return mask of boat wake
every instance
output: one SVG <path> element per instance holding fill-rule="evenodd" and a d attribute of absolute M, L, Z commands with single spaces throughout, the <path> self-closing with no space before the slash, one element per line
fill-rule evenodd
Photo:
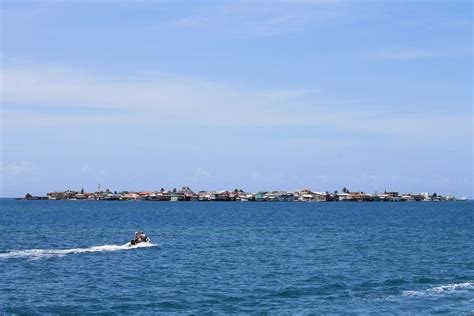
<path fill-rule="evenodd" d="M 142 248 L 158 246 L 158 244 L 144 243 L 140 243 L 135 245 L 131 245 L 129 243 L 122 245 L 109 245 L 95 246 L 87 248 L 56 249 L 39 249 L 17 250 L 13 250 L 9 252 L 4 253 L 0 253 L 0 259 L 20 258 L 24 258 L 32 260 L 36 260 L 41 259 L 55 257 L 61 257 L 70 254 L 84 253 L 103 252 L 119 251 L 124 250 L 129 250 L 138 248 Z"/>
<path fill-rule="evenodd" d="M 430 296 L 447 294 L 454 293 L 465 292 L 469 291 L 474 290 L 474 281 L 468 281 L 461 283 L 456 283 L 444 285 L 439 286 L 420 291 L 404 291 L 401 293 L 405 296 Z"/>

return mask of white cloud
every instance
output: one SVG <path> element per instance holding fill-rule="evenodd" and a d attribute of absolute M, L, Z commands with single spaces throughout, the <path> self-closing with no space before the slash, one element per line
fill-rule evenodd
<path fill-rule="evenodd" d="M 15 120 L 29 120 L 26 112 L 30 111 L 45 118 L 31 124 L 52 124 L 57 118 L 73 125 L 75 120 L 91 124 L 108 122 L 113 123 L 131 122 L 135 119 L 141 119 L 153 116 L 153 121 L 165 125 L 200 123 L 215 125 L 265 125 L 290 123 L 292 119 L 281 114 L 290 114 L 294 110 L 290 101 L 316 93 L 312 90 L 302 89 L 264 91 L 246 90 L 218 83 L 179 77 L 159 75 L 152 79 L 135 79 L 101 76 L 74 69 L 55 66 L 29 65 L 25 67 L 4 68 L 1 74 L 3 80 L 1 98 L 2 103 L 14 104 L 5 111 L 10 118 L 6 123 L 10 125 Z M 103 111 L 95 113 L 83 112 L 72 115 L 68 110 L 72 111 L 78 108 Z M 17 105 L 29 105 L 27 110 Z M 272 107 L 278 107 L 277 111 L 272 111 Z"/>
<path fill-rule="evenodd" d="M 387 115 L 383 112 L 364 112 L 357 108 L 327 106 L 316 90 L 300 89 L 265 91 L 245 89 L 219 83 L 193 79 L 160 75 L 145 79 L 99 75 L 65 67 L 37 65 L 29 65 L 25 67 L 9 67 L 2 70 L 3 88 L 0 101 L 10 106 L 3 109 L 3 130 L 45 127 L 63 128 L 76 127 L 107 126 L 124 127 L 178 127 L 197 126 L 220 127 L 324 127 L 328 132 L 341 131 L 390 134 L 403 136 L 424 135 L 450 137 L 470 134 L 470 119 L 462 116 L 416 116 L 406 113 L 396 116 L 392 114 Z M 83 112 L 76 112 L 77 107 L 90 109 Z M 444 131 L 439 130 L 439 126 L 444 126 Z"/>

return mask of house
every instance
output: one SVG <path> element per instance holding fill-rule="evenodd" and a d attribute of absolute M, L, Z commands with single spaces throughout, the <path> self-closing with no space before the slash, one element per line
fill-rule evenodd
<path fill-rule="evenodd" d="M 229 191 L 219 191 L 214 193 L 214 200 L 217 201 L 231 201 L 231 192 Z"/>
<path fill-rule="evenodd" d="M 170 201 L 171 199 L 171 192 L 163 190 L 162 191 L 156 192 L 155 193 L 154 200 L 157 201 Z"/>
<path fill-rule="evenodd" d="M 74 198 L 78 200 L 85 200 L 87 198 L 86 195 L 82 193 L 79 193 L 74 196 Z"/>
<path fill-rule="evenodd" d="M 121 195 L 119 194 L 113 193 L 109 193 L 100 197 L 100 200 L 105 200 L 110 201 L 115 200 L 119 200 L 121 199 Z"/>
<path fill-rule="evenodd" d="M 215 199 L 213 192 L 205 191 L 200 191 L 198 194 L 198 201 L 211 201 Z"/>
<path fill-rule="evenodd" d="M 236 200 L 239 201 L 244 202 L 255 201 L 255 195 L 247 193 L 240 193 L 237 198 Z"/>
<path fill-rule="evenodd" d="M 139 195 L 136 193 L 135 193 L 131 192 L 133 193 L 128 193 L 124 194 L 121 196 L 121 200 L 137 200 L 139 199 Z"/>
<path fill-rule="evenodd" d="M 353 201 L 363 202 L 372 201 L 373 199 L 371 194 L 367 194 L 363 192 L 350 192 L 349 194 L 352 198 Z"/>
<path fill-rule="evenodd" d="M 338 193 L 337 196 L 338 196 L 338 200 L 341 201 L 353 201 L 353 196 L 352 198 L 351 194 L 347 193 Z"/>
<path fill-rule="evenodd" d="M 400 197 L 401 201 L 412 202 L 416 201 L 414 197 L 410 194 L 407 194 L 403 195 Z"/>
<path fill-rule="evenodd" d="M 182 189 L 177 192 L 172 194 L 171 198 L 172 200 L 185 201 L 189 201 L 196 200 L 198 199 L 196 194 L 188 187 L 184 186 L 186 187 L 182 187 Z"/>
<path fill-rule="evenodd" d="M 152 195 L 152 192 L 144 191 L 143 191 L 136 193 L 138 194 L 138 198 L 136 199 L 141 200 L 150 200 L 150 196 Z"/>
<path fill-rule="evenodd" d="M 328 197 L 329 193 L 325 192 L 313 192 L 313 197 L 314 201 L 319 202 L 328 201 Z M 329 197 L 330 199 L 330 196 Z"/>
<path fill-rule="evenodd" d="M 62 200 L 66 199 L 66 196 L 64 192 L 48 192 L 47 195 L 48 199 L 53 200 Z"/>
<path fill-rule="evenodd" d="M 255 201 L 260 202 L 260 201 L 264 201 L 264 195 L 267 193 L 265 192 L 257 192 L 255 195 Z"/>

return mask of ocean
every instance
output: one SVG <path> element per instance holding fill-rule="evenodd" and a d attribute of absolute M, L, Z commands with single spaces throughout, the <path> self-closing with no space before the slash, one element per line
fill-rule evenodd
<path fill-rule="evenodd" d="M 70 313 L 147 314 L 162 313 L 193 314 L 212 313 L 329 314 L 426 314 L 431 313 L 474 314 L 474 202 L 338 203 L 140 202 L 100 201 L 31 201 L 0 199 L 0 314 L 51 314 Z M 153 247 L 125 247 L 137 230 L 144 230 L 152 239 Z"/>

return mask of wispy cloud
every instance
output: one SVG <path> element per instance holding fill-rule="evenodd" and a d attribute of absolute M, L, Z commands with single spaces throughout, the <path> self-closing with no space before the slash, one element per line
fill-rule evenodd
<path fill-rule="evenodd" d="M 269 36 L 303 30 L 320 26 L 325 24 L 329 21 L 345 16 L 345 11 L 341 9 L 341 4 L 345 1 L 337 0 L 298 0 L 294 1 L 286 0 L 278 1 L 247 1 L 227 3 L 223 5 L 216 6 L 203 12 L 195 12 L 187 16 L 183 16 L 169 22 L 168 27 L 187 30 L 194 29 L 239 35 L 254 36 Z"/>
<path fill-rule="evenodd" d="M 398 49 L 394 49 L 390 51 L 386 51 L 374 54 L 378 59 L 394 60 L 416 60 L 431 59 L 440 58 L 467 57 L 472 56 L 473 52 L 473 48 L 457 48 L 443 47 L 438 49 L 434 48 L 418 48 Z"/>
<path fill-rule="evenodd" d="M 32 162 L 28 161 L 19 161 L 17 162 L 2 162 L 2 164 L 0 170 L 0 178 L 5 179 L 7 179 L 18 176 L 28 174 L 36 170 L 36 168 Z"/>
<path fill-rule="evenodd" d="M 219 127 L 318 127 L 333 131 L 342 131 L 396 135 L 439 135 L 443 137 L 455 136 L 469 132 L 470 120 L 462 116 L 425 116 L 421 117 L 404 112 L 402 116 L 387 115 L 382 112 L 367 112 L 356 108 L 328 106 L 315 89 L 298 89 L 263 91 L 245 89 L 225 84 L 175 76 L 160 76 L 144 79 L 99 75 L 65 67 L 38 65 L 26 67 L 11 67 L 2 70 L 3 88 L 0 102 L 12 105 L 5 107 L 3 117 L 4 129 L 18 129 L 40 127 L 53 127 L 122 126 L 135 127 L 139 126 L 182 127 L 196 126 Z M 79 106 L 86 107 L 90 111 L 79 112 L 75 110 Z M 438 126 L 444 126 L 445 130 L 441 133 Z M 48 112 L 43 109 L 48 106 Z"/>
<path fill-rule="evenodd" d="M 254 91 L 241 89 L 218 83 L 180 77 L 166 76 L 158 76 L 152 79 L 139 80 L 128 78 L 108 77 L 91 74 L 69 68 L 54 66 L 29 66 L 26 67 L 2 69 L 3 89 L 0 100 L 5 104 L 14 104 L 5 110 L 11 114 L 26 112 L 44 112 L 44 108 L 48 107 L 47 116 L 51 118 L 58 117 L 79 119 L 83 117 L 89 118 L 89 122 L 99 121 L 103 118 L 112 121 L 116 119 L 133 120 L 137 115 L 141 118 L 151 115 L 162 124 L 179 124 L 180 120 L 186 124 L 195 120 L 196 114 L 199 113 L 200 121 L 209 124 L 220 124 L 224 122 L 242 125 L 250 120 L 243 120 L 251 112 L 259 118 L 259 122 L 265 124 L 265 112 L 275 106 L 286 104 L 288 100 L 311 93 L 311 90 L 302 90 Z M 79 107 L 98 110 L 103 113 L 67 113 L 68 109 L 75 109 Z M 59 113 L 51 113 L 55 106 Z M 276 121 L 269 120 L 270 125 Z M 243 121 L 235 120 L 237 117 Z M 22 105 L 28 105 L 25 109 Z"/>

